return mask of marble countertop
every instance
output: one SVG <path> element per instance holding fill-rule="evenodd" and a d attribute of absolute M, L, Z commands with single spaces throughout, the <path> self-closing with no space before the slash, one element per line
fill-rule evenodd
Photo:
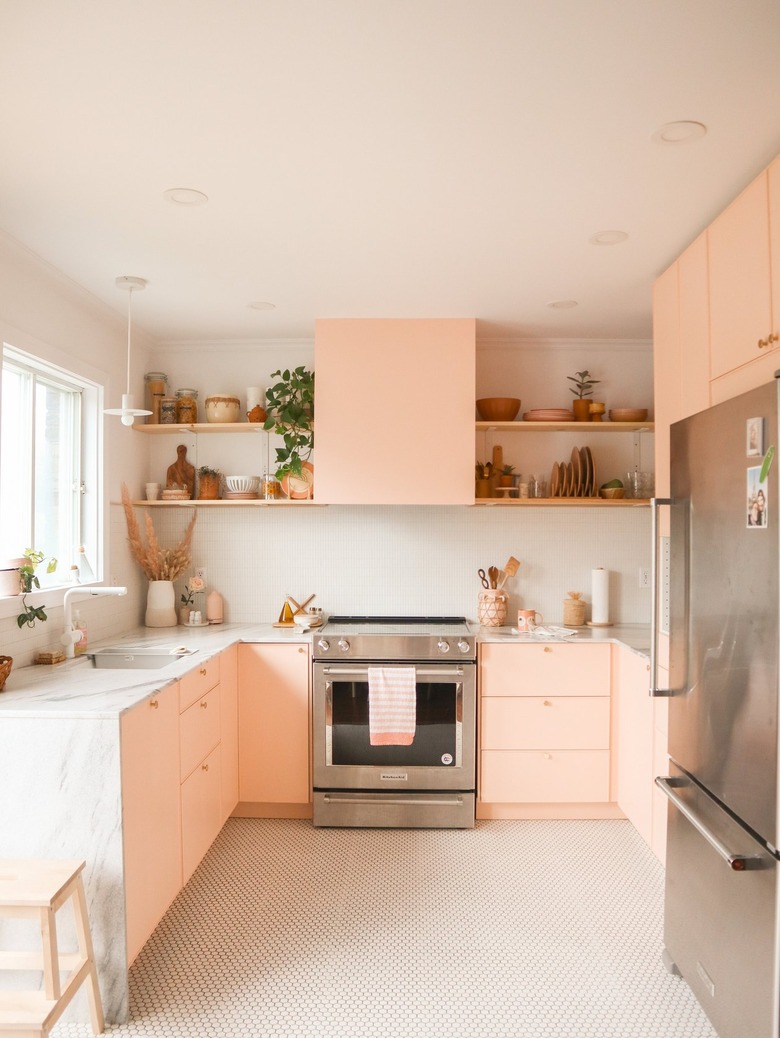
<path fill-rule="evenodd" d="M 35 665 L 12 671 L 0 698 L 0 718 L 25 717 L 115 719 L 138 703 L 151 697 L 198 665 L 236 643 L 311 643 L 312 633 L 296 629 L 279 629 L 270 624 L 225 624 L 196 629 L 182 626 L 164 629 L 140 627 L 118 639 L 90 645 L 90 649 L 113 647 L 156 649 L 164 653 L 178 647 L 197 650 L 190 655 L 175 658 L 171 664 L 152 670 L 95 668 L 87 655 L 52 666 Z M 513 644 L 556 641 L 577 643 L 618 642 L 643 655 L 649 652 L 650 626 L 637 624 L 595 628 L 586 627 L 571 629 L 574 633 L 545 637 L 536 634 L 519 635 L 510 627 L 488 628 L 471 625 L 480 643 L 509 642 Z"/>

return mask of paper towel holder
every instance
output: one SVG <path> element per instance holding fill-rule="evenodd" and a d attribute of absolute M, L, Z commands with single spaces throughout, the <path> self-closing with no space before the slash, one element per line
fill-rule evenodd
<path fill-rule="evenodd" d="M 613 626 L 612 622 L 607 620 L 601 621 L 596 621 L 592 620 L 587 621 L 587 626 L 594 628 L 609 627 Z M 598 567 L 593 570 L 593 576 L 597 573 L 605 575 L 608 582 L 608 571 L 606 571 L 604 567 Z M 592 607 L 595 605 L 595 589 L 594 587 Z M 602 611 L 608 615 L 608 607 Z"/>

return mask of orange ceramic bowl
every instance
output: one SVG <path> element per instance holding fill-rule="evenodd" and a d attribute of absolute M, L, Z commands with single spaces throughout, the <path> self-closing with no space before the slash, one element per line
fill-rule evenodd
<path fill-rule="evenodd" d="M 521 400 L 513 398 L 484 398 L 476 401 L 477 410 L 483 420 L 505 422 L 514 420 L 520 410 Z"/>

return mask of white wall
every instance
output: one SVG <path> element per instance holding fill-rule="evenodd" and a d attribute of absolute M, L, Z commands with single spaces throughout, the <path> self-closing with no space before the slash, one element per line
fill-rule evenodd
<path fill-rule="evenodd" d="M 649 621 L 649 592 L 637 588 L 637 569 L 649 563 L 649 516 L 646 509 L 556 509 L 293 507 L 273 509 L 199 510 L 194 539 L 193 564 L 207 567 L 209 584 L 224 594 L 228 620 L 269 622 L 277 619 L 287 593 L 303 599 L 313 592 L 325 612 L 454 613 L 476 618 L 477 568 L 503 564 L 511 553 L 522 561 L 520 573 L 509 585 L 511 610 L 520 605 L 537 607 L 549 622 L 560 621 L 566 592 L 581 591 L 589 598 L 591 568 L 603 565 L 611 571 L 612 619 L 627 622 Z M 14 242 L 0 238 L 0 328 L 7 340 L 35 345 L 48 359 L 105 379 L 107 406 L 117 405 L 125 380 L 126 296 L 119 293 L 116 312 L 100 303 Z M 565 376 L 587 367 L 602 382 L 598 395 L 610 406 L 652 406 L 652 354 L 647 343 L 487 343 L 479 346 L 477 368 L 478 395 L 518 395 L 524 407 L 561 406 L 571 398 Z M 128 598 L 86 602 L 81 609 L 92 641 L 113 637 L 143 621 L 146 581 L 128 551 L 124 516 L 119 501 L 122 481 L 137 498 L 149 477 L 164 482 L 166 466 L 174 461 L 179 437 L 150 436 L 122 427 L 116 418 L 105 419 L 106 581 L 128 585 Z M 247 385 L 269 386 L 274 369 L 313 363 L 313 342 L 226 342 L 153 344 L 143 333 L 143 296 L 135 298 L 133 389 L 140 404 L 145 370 L 166 371 L 171 391 L 187 386 L 199 390 L 201 410 L 206 396 L 230 392 L 244 399 Z M 224 472 L 260 474 L 267 466 L 266 435 L 212 436 L 185 439 L 192 464 L 214 464 Z M 55 645 L 61 632 L 62 608 L 52 607 L 49 622 L 19 633 L 14 603 L 0 602 L 0 652 L 14 656 L 17 666 L 31 662 L 37 649 Z M 503 437 L 506 460 L 516 451 L 520 470 L 548 465 L 551 454 L 572 449 L 546 437 L 532 450 L 533 437 L 516 436 L 514 443 Z M 153 520 L 164 545 L 176 543 L 190 511 L 156 509 Z M 631 440 L 626 456 L 604 462 L 621 469 L 631 462 Z M 489 450 L 493 442 L 485 440 L 477 449 Z M 650 464 L 643 446 L 642 465 Z"/>

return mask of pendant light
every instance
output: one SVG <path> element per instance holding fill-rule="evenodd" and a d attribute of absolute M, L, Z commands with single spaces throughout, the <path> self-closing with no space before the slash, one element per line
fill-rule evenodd
<path fill-rule="evenodd" d="M 147 283 L 144 278 L 129 276 L 120 276 L 115 279 L 116 287 L 128 292 L 127 353 L 127 374 L 126 391 L 122 396 L 122 407 L 118 409 L 105 409 L 103 414 L 120 416 L 122 424 L 126 426 L 133 426 L 135 417 L 148 416 L 153 413 L 148 410 L 134 408 L 132 395 L 130 391 L 131 320 L 132 304 L 132 295 L 134 291 L 144 289 Z"/>

